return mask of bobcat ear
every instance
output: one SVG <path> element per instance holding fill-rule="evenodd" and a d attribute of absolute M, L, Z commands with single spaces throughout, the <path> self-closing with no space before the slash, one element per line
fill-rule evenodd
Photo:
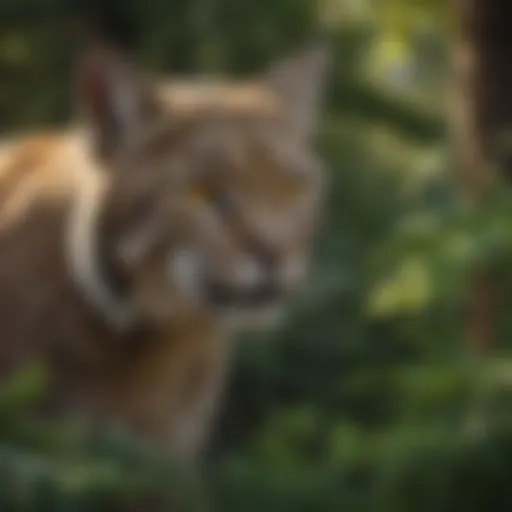
<path fill-rule="evenodd" d="M 320 102 L 330 62 L 330 55 L 325 47 L 310 47 L 304 51 L 281 61 L 270 68 L 265 75 L 264 83 L 274 91 L 284 103 L 290 117 L 290 120 L 298 135 L 305 138 L 310 137 L 315 127 Z"/>
<path fill-rule="evenodd" d="M 78 64 L 77 75 L 77 85 L 78 107 L 92 133 L 95 148 L 102 157 L 109 157 L 118 148 L 129 143 L 139 132 L 150 111 L 151 102 L 149 94 L 145 91 L 140 77 L 127 57 L 119 50 L 100 41 L 95 41 L 88 44 L 82 54 Z"/>

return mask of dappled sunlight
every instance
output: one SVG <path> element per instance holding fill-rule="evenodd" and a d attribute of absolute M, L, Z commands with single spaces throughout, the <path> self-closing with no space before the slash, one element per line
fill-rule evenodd
<path fill-rule="evenodd" d="M 425 263 L 417 259 L 411 259 L 405 261 L 394 273 L 391 277 L 379 284 L 374 290 L 370 292 L 369 303 L 369 311 L 370 315 L 385 316 L 396 314 L 407 314 L 416 312 L 427 307 L 433 298 L 432 291 L 432 279 L 429 274 L 429 270 Z"/>

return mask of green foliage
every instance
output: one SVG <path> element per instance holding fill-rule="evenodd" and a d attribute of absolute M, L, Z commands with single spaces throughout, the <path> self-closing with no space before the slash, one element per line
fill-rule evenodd
<path fill-rule="evenodd" d="M 60 425 L 46 424 L 34 419 L 33 410 L 46 387 L 45 370 L 39 365 L 34 365 L 12 378 L 0 391 L 0 501 L 2 510 L 21 512 L 90 510 L 100 511 L 125 510 L 127 506 L 140 510 L 169 510 L 171 506 L 193 511 L 203 510 L 203 491 L 189 474 L 180 469 L 157 448 L 118 431 L 106 432 L 93 436 L 87 434 L 82 425 L 67 422 Z"/>

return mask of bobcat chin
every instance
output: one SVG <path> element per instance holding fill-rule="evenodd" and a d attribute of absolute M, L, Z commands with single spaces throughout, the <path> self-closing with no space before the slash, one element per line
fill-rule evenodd
<path fill-rule="evenodd" d="M 203 446 L 214 417 L 228 365 L 230 337 L 238 328 L 264 327 L 306 277 L 313 241 L 322 211 L 325 182 L 324 170 L 313 148 L 312 138 L 326 64 L 325 54 L 312 49 L 282 61 L 254 80 L 241 83 L 200 81 L 194 82 L 153 80 L 136 70 L 132 62 L 118 51 L 99 42 L 86 48 L 78 65 L 76 97 L 82 122 L 61 133 L 35 135 L 10 141 L 0 147 L 0 320 L 3 326 L 0 347 L 0 370 L 5 378 L 32 360 L 43 360 L 50 368 L 51 382 L 41 410 L 48 418 L 86 416 L 96 427 L 114 423 L 166 445 L 173 454 L 195 457 Z"/>

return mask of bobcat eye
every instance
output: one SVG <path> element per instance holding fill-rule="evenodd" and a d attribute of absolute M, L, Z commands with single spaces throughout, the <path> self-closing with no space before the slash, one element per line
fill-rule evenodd
<path fill-rule="evenodd" d="M 198 186 L 192 187 L 188 189 L 187 194 L 188 199 L 196 205 L 199 206 L 204 206 L 209 204 L 213 199 L 212 192 L 205 187 Z"/>
<path fill-rule="evenodd" d="M 198 187 L 193 187 L 188 190 L 188 197 L 193 203 L 199 207 L 209 206 L 215 209 L 219 215 L 227 215 L 231 210 L 232 204 L 229 195 L 222 190 L 203 186 L 196 186 Z"/>

